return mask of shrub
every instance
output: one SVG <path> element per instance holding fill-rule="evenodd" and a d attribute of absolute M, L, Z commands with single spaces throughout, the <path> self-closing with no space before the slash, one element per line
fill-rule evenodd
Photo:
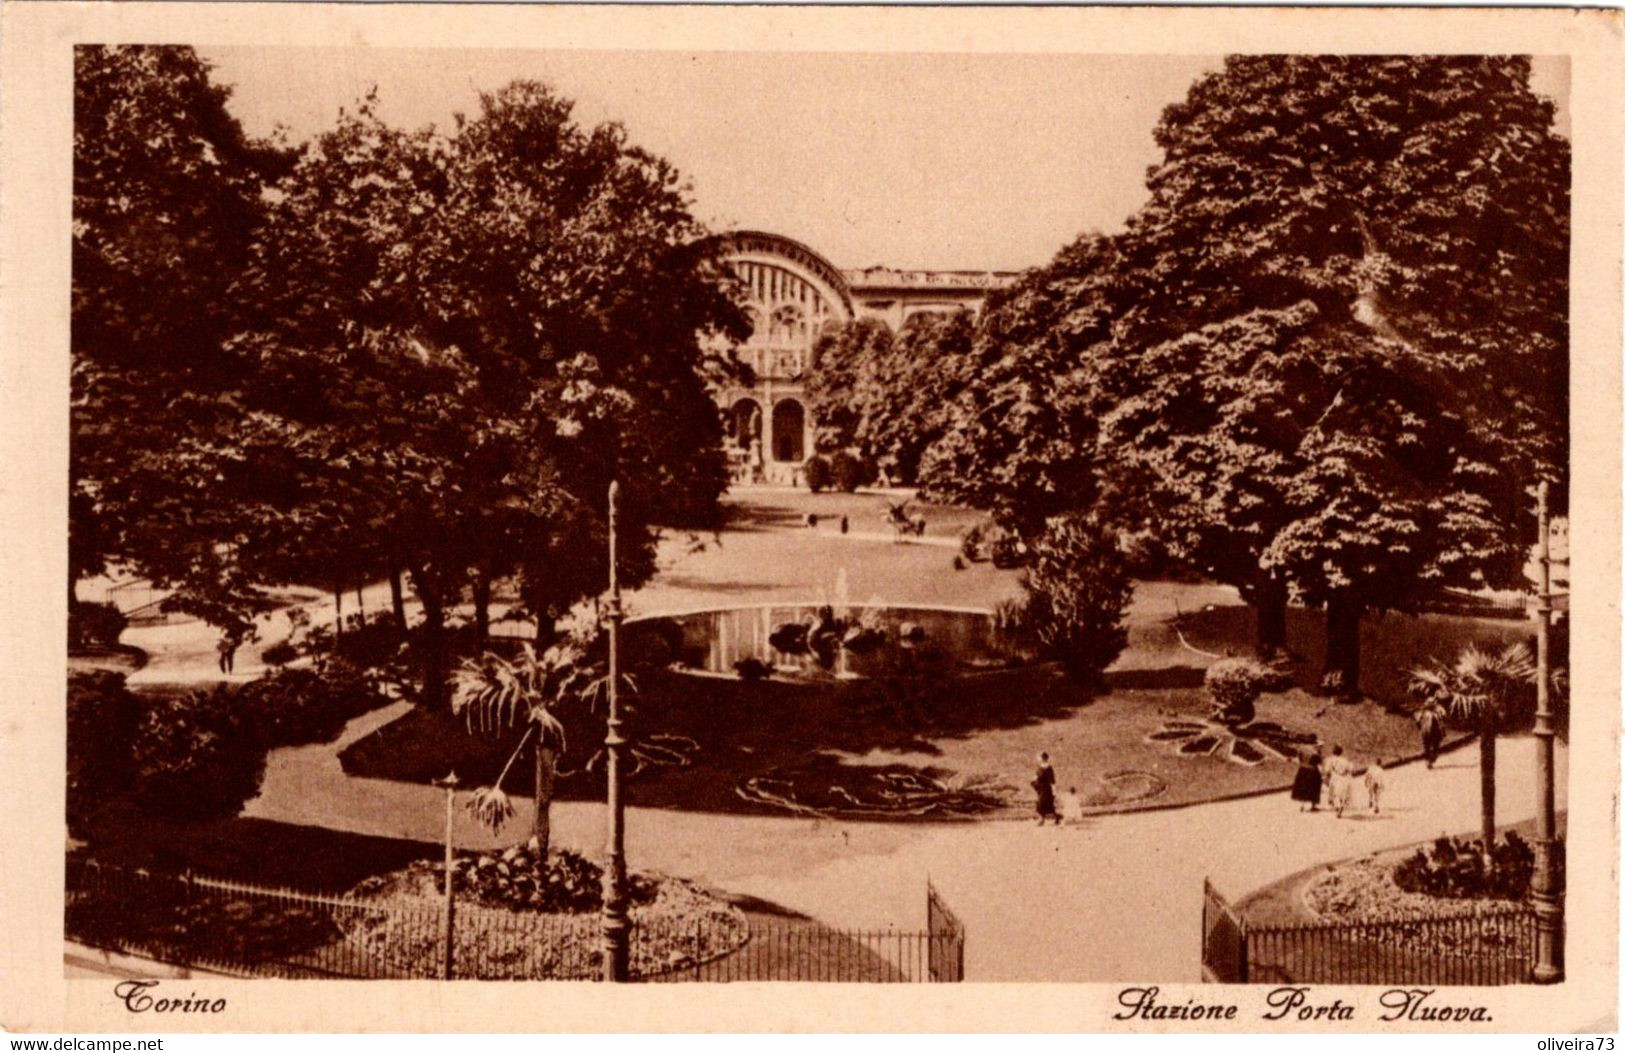
<path fill-rule="evenodd" d="M 994 538 L 990 547 L 990 559 L 996 569 L 1011 569 L 1024 566 L 1032 560 L 1032 550 L 1020 537 L 1012 533 L 1004 532 Z"/>
<path fill-rule="evenodd" d="M 1492 848 L 1490 868 L 1484 866 L 1480 841 L 1439 837 L 1430 850 L 1421 849 L 1394 868 L 1393 881 L 1402 890 L 1448 899 L 1495 899 L 1519 901 L 1527 895 L 1534 868 L 1534 853 L 1528 843 L 1514 831 L 1508 831 L 1504 840 Z M 1554 845 L 1558 870 L 1562 869 L 1563 857 L 1562 844 Z"/>
<path fill-rule="evenodd" d="M 335 648 L 334 634 L 330 625 L 314 627 L 307 636 L 303 651 L 314 655 L 333 654 L 361 666 L 385 666 L 398 657 L 407 638 L 391 615 L 380 615 L 366 620 L 354 616 L 346 621 L 345 629 Z"/>
<path fill-rule="evenodd" d="M 1034 637 L 1045 654 L 1061 663 L 1070 678 L 1094 691 L 1105 687 L 1103 672 L 1122 652 L 1128 639 L 1122 620 L 1133 594 L 1114 540 L 1088 513 L 1070 513 L 1050 519 L 1032 547 L 1033 562 L 1022 582 L 1028 594 L 1027 615 Z"/>
<path fill-rule="evenodd" d="M 860 486 L 873 481 L 875 477 L 875 471 L 872 463 L 848 451 L 839 451 L 830 456 L 831 485 L 842 492 L 851 493 Z"/>
<path fill-rule="evenodd" d="M 387 701 L 373 676 L 347 661 L 328 660 L 315 669 L 283 670 L 263 676 L 239 688 L 235 701 L 251 721 L 261 741 L 268 747 L 333 741 L 351 719 Z"/>
<path fill-rule="evenodd" d="M 141 715 L 138 701 L 126 688 L 124 675 L 110 670 L 70 675 L 66 700 L 67 794 L 67 815 L 69 830 L 81 833 L 88 820 L 111 799 L 123 795 L 129 788 L 132 772 L 130 748 Z"/>
<path fill-rule="evenodd" d="M 117 646 L 121 634 L 128 625 L 128 617 L 112 603 L 96 603 L 76 602 L 70 605 L 69 616 L 69 636 L 70 648 L 75 651 L 91 648 L 109 649 Z"/>
<path fill-rule="evenodd" d="M 1260 694 L 1266 691 L 1281 691 L 1291 686 L 1290 677 L 1284 672 L 1249 658 L 1224 658 L 1210 666 L 1204 676 L 1204 683 L 1213 700 L 1216 715 L 1229 722 L 1240 723 L 1250 722 L 1253 718 L 1255 704 Z"/>
<path fill-rule="evenodd" d="M 1249 704 L 1255 702 L 1261 691 L 1262 670 L 1258 663 L 1246 658 L 1225 658 L 1213 663 L 1205 672 L 1204 683 L 1215 704 L 1224 708 L 1231 708 L 1244 703 Z"/>
<path fill-rule="evenodd" d="M 285 639 L 261 650 L 261 659 L 268 664 L 279 667 L 287 665 L 299 657 L 300 652 L 290 639 Z"/>
<path fill-rule="evenodd" d="M 578 914 L 596 911 L 602 906 L 602 867 L 571 850 L 552 850 L 543 860 L 535 837 L 524 844 L 497 851 L 459 854 L 453 861 L 454 889 L 459 896 L 488 907 L 555 914 Z M 411 863 L 403 872 L 364 879 L 351 893 L 366 897 L 404 888 L 423 896 L 438 896 L 443 885 L 443 864 L 422 860 Z M 652 902 L 658 889 L 654 880 L 639 873 L 626 875 L 629 906 Z"/>
<path fill-rule="evenodd" d="M 823 455 L 814 455 L 803 464 L 803 476 L 807 486 L 813 493 L 819 493 L 831 486 L 832 482 L 832 471 L 830 462 Z"/>
<path fill-rule="evenodd" d="M 265 752 L 256 726 L 228 688 L 219 687 L 212 691 L 143 696 L 141 715 L 128 749 L 133 767 L 133 788 L 138 801 L 155 811 L 175 818 L 202 819 L 231 816 L 257 792 L 264 766 Z"/>

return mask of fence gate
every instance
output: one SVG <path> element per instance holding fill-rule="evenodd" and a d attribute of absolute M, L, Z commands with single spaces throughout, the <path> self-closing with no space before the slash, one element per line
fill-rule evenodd
<path fill-rule="evenodd" d="M 1204 982 L 1217 983 L 1244 983 L 1248 981 L 1247 936 L 1245 925 L 1229 903 L 1205 878 L 1202 918 L 1202 973 Z"/>
<path fill-rule="evenodd" d="M 959 917 L 945 904 L 937 889 L 927 880 L 928 950 L 928 977 L 931 982 L 962 982 L 964 973 L 964 951 L 965 929 Z"/>

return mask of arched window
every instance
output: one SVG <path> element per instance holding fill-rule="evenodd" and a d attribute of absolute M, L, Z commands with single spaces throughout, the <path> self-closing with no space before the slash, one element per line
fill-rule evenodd
<path fill-rule="evenodd" d="M 777 308 L 772 314 L 771 336 L 776 341 L 800 343 L 805 341 L 807 330 L 803 314 L 797 306 L 785 305 Z"/>

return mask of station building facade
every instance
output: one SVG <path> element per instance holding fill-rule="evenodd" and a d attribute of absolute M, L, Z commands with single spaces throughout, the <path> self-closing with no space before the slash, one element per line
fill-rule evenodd
<path fill-rule="evenodd" d="M 805 383 L 815 343 L 826 330 L 860 318 L 879 318 L 896 332 L 918 315 L 978 310 L 991 292 L 1014 283 L 1016 272 L 899 270 L 883 267 L 844 271 L 801 242 L 775 234 L 740 230 L 724 237 L 726 260 L 745 287 L 753 334 L 735 353 L 746 368 L 744 377 L 720 386 L 715 395 L 725 416 L 731 472 L 735 481 L 798 485 L 803 462 L 814 453 L 815 424 L 805 398 Z"/>

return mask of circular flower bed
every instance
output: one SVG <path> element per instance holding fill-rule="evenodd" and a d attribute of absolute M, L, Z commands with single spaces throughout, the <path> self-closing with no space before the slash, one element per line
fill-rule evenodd
<path fill-rule="evenodd" d="M 1098 786 L 1083 796 L 1084 807 L 1105 807 L 1148 800 L 1163 794 L 1167 788 L 1166 782 L 1154 773 L 1135 770 L 1122 770 L 1102 775 Z"/>
<path fill-rule="evenodd" d="M 597 976 L 602 962 L 600 940 L 601 868 L 573 852 L 555 852 L 544 862 L 538 859 L 533 842 L 498 853 L 464 854 L 453 862 L 453 882 L 457 897 L 455 972 L 460 979 L 587 979 Z M 644 977 L 689 968 L 734 952 L 750 938 L 746 920 L 734 906 L 687 882 L 644 874 L 628 875 L 628 912 L 632 923 L 630 964 L 633 975 Z M 437 976 L 443 953 L 440 924 L 444 866 L 419 860 L 398 871 L 364 880 L 351 895 L 381 909 L 358 911 L 346 927 L 348 937 L 387 964 L 410 975 Z"/>
<path fill-rule="evenodd" d="M 1454 957 L 1499 956 L 1520 951 L 1529 931 L 1516 905 L 1503 900 L 1444 899 L 1401 889 L 1394 881 L 1393 871 L 1403 856 L 1390 855 L 1372 857 L 1338 865 L 1302 889 L 1301 902 L 1308 911 L 1323 922 L 1367 923 L 1352 936 L 1401 947 L 1412 952 Z"/>

